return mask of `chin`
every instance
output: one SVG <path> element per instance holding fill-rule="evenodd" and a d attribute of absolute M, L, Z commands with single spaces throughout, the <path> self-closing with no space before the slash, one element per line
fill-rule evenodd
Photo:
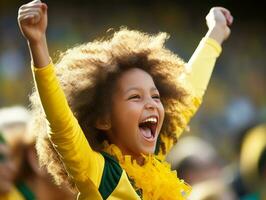
<path fill-rule="evenodd" d="M 149 154 L 154 154 L 155 150 L 155 146 L 151 146 L 153 147 L 144 147 L 140 149 L 143 151 L 139 152 L 146 155 Z"/>

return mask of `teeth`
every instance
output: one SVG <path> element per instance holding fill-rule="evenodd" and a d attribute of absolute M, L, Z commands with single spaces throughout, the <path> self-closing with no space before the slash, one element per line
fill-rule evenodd
<path fill-rule="evenodd" d="M 153 117 L 149 118 L 148 118 L 142 122 L 148 122 L 157 123 L 157 118 Z"/>

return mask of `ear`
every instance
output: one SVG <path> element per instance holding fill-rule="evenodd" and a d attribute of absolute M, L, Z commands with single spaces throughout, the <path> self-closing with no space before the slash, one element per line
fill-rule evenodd
<path fill-rule="evenodd" d="M 111 125 L 110 118 L 108 117 L 103 117 L 105 118 L 97 119 L 97 120 L 95 125 L 97 129 L 105 131 L 107 131 L 111 129 Z"/>

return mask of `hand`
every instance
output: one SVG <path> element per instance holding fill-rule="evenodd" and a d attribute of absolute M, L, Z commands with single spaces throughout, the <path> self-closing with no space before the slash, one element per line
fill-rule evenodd
<path fill-rule="evenodd" d="M 211 9 L 206 17 L 206 22 L 209 29 L 209 32 L 208 36 L 211 37 L 219 42 L 220 44 L 229 37 L 231 31 L 230 30 L 229 26 L 232 25 L 233 21 L 233 18 L 230 12 L 230 11 L 225 8 L 221 7 L 213 7 Z"/>
<path fill-rule="evenodd" d="M 19 9 L 18 14 L 18 23 L 21 31 L 24 37 L 31 43 L 36 43 L 43 39 L 45 36 L 45 34 L 47 26 L 47 10 L 48 8 L 46 4 L 41 2 L 40 0 L 35 0 L 27 4 L 22 5 Z"/>

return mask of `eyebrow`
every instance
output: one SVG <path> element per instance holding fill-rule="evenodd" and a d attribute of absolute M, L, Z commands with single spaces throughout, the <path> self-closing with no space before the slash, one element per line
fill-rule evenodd
<path fill-rule="evenodd" d="M 132 87 L 128 89 L 124 92 L 127 93 L 132 90 L 142 90 L 138 87 Z M 153 87 L 149 90 L 154 91 L 156 90 L 157 91 L 159 90 L 155 87 Z"/>

